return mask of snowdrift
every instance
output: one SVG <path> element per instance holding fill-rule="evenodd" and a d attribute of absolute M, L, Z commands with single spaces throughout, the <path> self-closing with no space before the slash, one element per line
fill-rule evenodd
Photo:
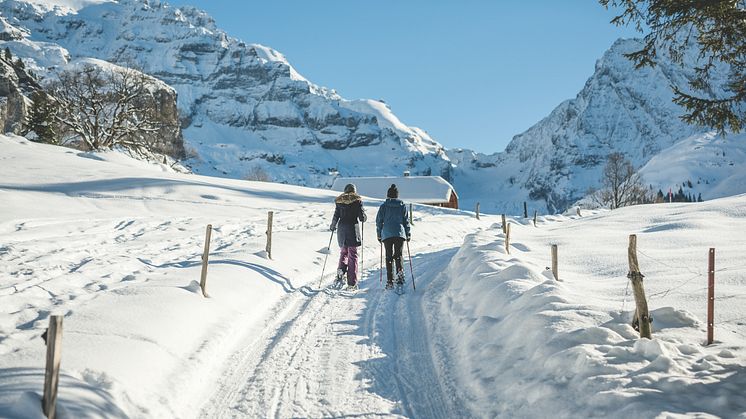
<path fill-rule="evenodd" d="M 442 347 L 456 362 L 451 372 L 456 376 L 456 385 L 470 395 L 474 417 L 644 417 L 703 416 L 733 417 L 746 411 L 746 398 L 734 389 L 745 386 L 743 304 L 746 298 L 742 290 L 746 277 L 746 266 L 737 255 L 746 225 L 746 195 L 707 203 L 672 205 L 651 205 L 599 213 L 586 218 L 557 216 L 545 218 L 538 229 L 522 220 L 512 220 L 511 254 L 506 254 L 503 231 L 497 223 L 489 229 L 469 235 L 444 272 L 430 286 L 425 312 L 430 314 L 430 325 L 437 347 Z M 641 339 L 630 323 L 635 302 L 627 283 L 626 239 L 628 234 L 638 234 L 638 245 L 653 322 L 653 340 Z M 715 246 L 721 266 L 716 273 L 716 343 L 706 347 L 705 342 L 707 250 Z M 559 281 L 555 281 L 547 267 L 550 263 L 550 244 L 559 244 Z"/>

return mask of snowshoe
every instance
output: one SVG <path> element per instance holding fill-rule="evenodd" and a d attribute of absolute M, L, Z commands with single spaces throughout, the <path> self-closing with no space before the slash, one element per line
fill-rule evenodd
<path fill-rule="evenodd" d="M 387 282 L 385 288 L 387 290 L 393 289 L 394 287 L 394 286 L 393 282 Z"/>
<path fill-rule="evenodd" d="M 335 280 L 333 286 L 334 289 L 342 289 L 345 285 L 344 271 L 342 269 L 338 269 L 337 272 Z"/>
<path fill-rule="evenodd" d="M 402 271 L 398 271 L 400 272 L 397 272 L 397 279 L 395 289 L 394 287 L 395 291 L 398 295 L 400 295 L 404 294 L 404 290 L 405 278 L 404 274 Z"/>
<path fill-rule="evenodd" d="M 346 291 L 357 291 L 359 289 L 357 284 L 353 284 L 355 285 L 349 285 L 346 287 Z"/>
<path fill-rule="evenodd" d="M 402 283 L 397 282 L 394 289 L 397 295 L 402 295 L 404 294 L 404 284 Z"/>

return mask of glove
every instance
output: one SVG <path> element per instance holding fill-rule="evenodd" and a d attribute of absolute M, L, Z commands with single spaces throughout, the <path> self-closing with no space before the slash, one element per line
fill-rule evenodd
<path fill-rule="evenodd" d="M 407 236 L 406 239 L 407 242 L 409 242 L 411 238 L 411 236 Z"/>
<path fill-rule="evenodd" d="M 377 238 L 377 239 L 380 244 L 382 241 L 380 237 Z"/>
<path fill-rule="evenodd" d="M 329 229 L 331 230 L 329 231 L 334 231 L 336 230 L 336 226 L 334 225 L 330 225 Z"/>

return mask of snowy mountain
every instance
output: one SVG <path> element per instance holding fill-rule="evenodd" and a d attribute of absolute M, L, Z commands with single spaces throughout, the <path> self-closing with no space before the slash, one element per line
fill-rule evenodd
<path fill-rule="evenodd" d="M 637 40 L 618 40 L 596 63 L 595 71 L 576 98 L 563 102 L 545 118 L 511 141 L 504 152 L 489 156 L 472 156 L 473 165 L 495 165 L 485 170 L 492 174 L 495 184 L 479 185 L 478 179 L 472 183 L 483 191 L 474 193 L 483 196 L 498 195 L 521 198 L 511 206 L 516 207 L 524 197 L 540 207 L 545 203 L 548 212 L 561 211 L 585 195 L 588 188 L 599 185 L 602 171 L 610 152 L 622 152 L 637 168 L 642 166 L 665 150 L 668 155 L 680 143 L 687 150 L 686 139 L 695 134 L 704 134 L 706 129 L 687 125 L 680 120 L 682 110 L 671 101 L 673 94 L 670 88 L 672 84 L 683 86 L 693 77 L 693 73 L 663 59 L 657 67 L 636 70 L 633 65 L 623 54 L 638 50 L 642 44 Z M 675 185 L 655 182 L 658 178 L 651 177 L 646 181 L 656 188 L 667 188 Z M 696 47 L 692 44 L 687 58 L 691 64 L 695 61 Z M 476 174 L 457 170 L 454 177 L 472 178 Z M 735 193 L 746 192 L 746 186 L 742 185 Z M 704 137 L 714 141 L 721 137 L 708 136 Z M 687 166 L 681 165 L 681 170 L 686 172 Z M 671 160 L 671 164 L 679 164 L 677 160 Z M 454 161 L 460 161 L 449 152 Z"/>
<path fill-rule="evenodd" d="M 157 0 L 6 0 L 0 3 L 0 13 L 7 23 L 5 33 L 25 33 L 21 42 L 9 34 L 1 44 L 27 60 L 27 66 L 40 74 L 66 61 L 91 57 L 118 63 L 133 64 L 176 89 L 189 164 L 196 173 L 238 178 L 262 174 L 274 181 L 327 188 L 336 176 L 398 175 L 406 169 L 417 175 L 438 173 L 456 185 L 462 208 L 471 208 L 480 201 L 482 211 L 521 213 L 524 200 L 541 213 L 562 211 L 583 196 L 589 187 L 598 185 L 607 154 L 620 150 L 639 168 L 663 151 L 670 153 L 693 135 L 706 135 L 706 131 L 680 122 L 681 111 L 671 100 L 670 84 L 684 85 L 692 73 L 663 60 L 658 67 L 638 70 L 622 55 L 639 47 L 638 40 L 618 40 L 597 62 L 595 71 L 576 98 L 563 102 L 548 116 L 512 140 L 505 151 L 487 155 L 459 149 L 447 150 L 423 130 L 403 124 L 384 102 L 373 100 L 346 100 L 329 88 L 317 86 L 299 74 L 282 54 L 265 46 L 245 43 L 221 31 L 209 15 L 192 7 L 175 8 Z M 652 176 L 647 180 L 656 190 L 674 187 L 685 179 L 672 185 Z M 689 59 L 693 62 L 696 49 L 693 44 Z M 736 166 L 721 166 L 726 170 L 735 170 Z M 730 190 L 746 192 L 746 186 Z M 723 196 L 704 191 L 705 196 Z M 723 138 L 704 136 L 716 141 Z"/>
<path fill-rule="evenodd" d="M 441 146 L 421 130 L 403 125 L 383 102 L 368 100 L 346 101 L 332 90 L 317 86 L 301 76 L 280 53 L 264 46 L 244 43 L 219 30 L 210 16 L 194 8 L 174 8 L 158 1 L 126 0 L 91 4 L 76 10 L 69 2 L 55 7 L 11 0 L 2 3 L 0 10 L 12 23 L 30 31 L 32 40 L 62 45 L 73 57 L 93 57 L 117 63 L 132 63 L 178 90 L 185 139 L 196 155 L 190 163 L 197 173 L 241 178 L 256 167 L 261 167 L 273 180 L 291 183 L 324 186 L 331 183 L 330 172 L 348 175 L 373 173 L 398 174 L 407 169 L 415 173 L 437 173 L 449 177 L 450 165 Z"/>

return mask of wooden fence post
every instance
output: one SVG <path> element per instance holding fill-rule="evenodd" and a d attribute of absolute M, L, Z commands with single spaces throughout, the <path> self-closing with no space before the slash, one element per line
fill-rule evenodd
<path fill-rule="evenodd" d="M 555 279 L 555 280 L 559 281 L 558 272 L 558 245 L 554 244 L 551 247 L 551 260 L 552 258 L 551 266 L 552 272 Z"/>
<path fill-rule="evenodd" d="M 708 297 L 707 320 L 707 345 L 712 344 L 714 339 L 714 299 L 715 301 L 714 292 L 715 254 L 715 248 L 709 248 L 708 269 Z"/>
<path fill-rule="evenodd" d="M 507 224 L 506 227 L 505 247 L 507 255 L 508 254 L 510 254 L 509 245 L 510 247 L 510 224 Z"/>
<path fill-rule="evenodd" d="M 475 211 L 477 221 L 478 220 L 480 219 L 480 203 L 478 202 L 477 201 Z"/>
<path fill-rule="evenodd" d="M 533 224 L 535 228 L 537 225 L 537 210 L 535 210 L 534 213 L 533 220 Z"/>
<path fill-rule="evenodd" d="M 502 214 L 502 226 L 503 234 L 507 234 L 506 229 L 506 218 L 505 214 Z"/>
<path fill-rule="evenodd" d="M 42 403 L 43 412 L 47 418 L 54 419 L 56 415 L 56 403 L 58 390 L 62 332 L 62 321 L 63 317 L 59 315 L 52 315 L 50 318 L 49 327 L 46 334 L 46 342 L 47 346 L 45 376 Z"/>
<path fill-rule="evenodd" d="M 413 225 L 413 205 L 411 202 L 409 205 L 409 219 L 410 225 Z"/>
<path fill-rule="evenodd" d="M 204 249 L 202 257 L 202 266 L 200 282 L 200 286 L 204 297 L 209 297 L 206 291 L 207 270 L 208 264 L 211 235 L 212 227 L 209 223 L 206 228 L 206 235 Z"/>
<path fill-rule="evenodd" d="M 527 205 L 526 201 L 524 201 L 524 218 L 528 218 Z"/>
<path fill-rule="evenodd" d="M 634 234 L 629 236 L 628 256 L 629 270 L 628 278 L 631 280 L 636 304 L 636 309 L 633 321 L 633 327 L 636 325 L 640 333 L 640 337 L 651 339 L 651 323 L 643 283 L 644 274 L 640 273 L 636 250 L 637 238 Z"/>
<path fill-rule="evenodd" d="M 269 211 L 268 214 L 267 229 L 266 234 L 267 236 L 266 247 L 265 249 L 267 253 L 269 259 L 272 259 L 272 233 L 273 215 L 273 211 Z"/>

